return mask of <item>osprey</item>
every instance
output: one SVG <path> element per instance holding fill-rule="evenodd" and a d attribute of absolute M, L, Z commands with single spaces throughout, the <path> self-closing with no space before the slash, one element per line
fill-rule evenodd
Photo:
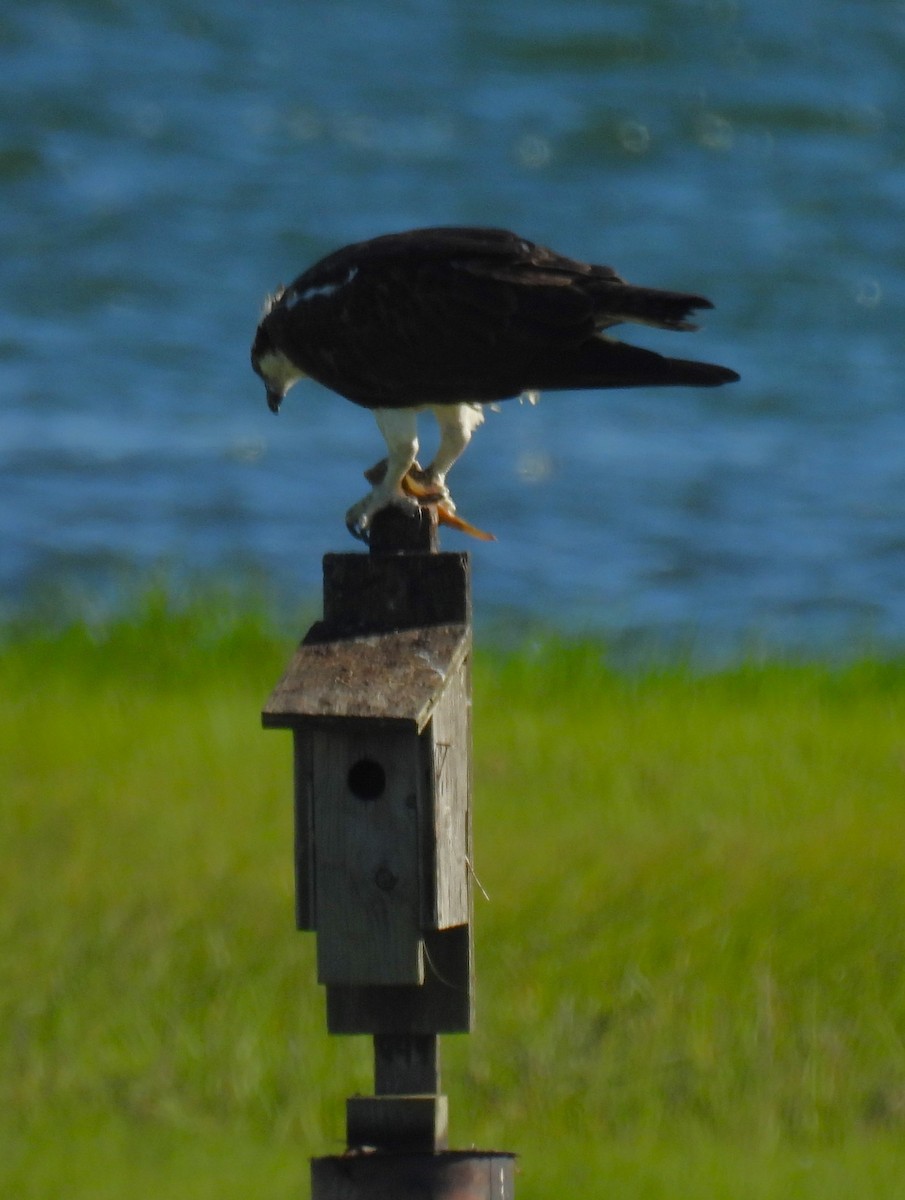
<path fill-rule="evenodd" d="M 483 405 L 542 391 L 673 385 L 711 387 L 739 379 L 737 373 L 722 366 L 668 357 L 614 340 L 605 331 L 623 321 L 679 331 L 694 330 L 688 314 L 713 307 L 703 296 L 630 285 L 608 266 L 592 265 L 563 256 L 504 230 L 449 226 L 382 236 L 337 250 L 268 298 L 251 349 L 252 366 L 265 383 L 268 406 L 276 414 L 289 387 L 307 375 L 374 414 L 388 449 L 385 470 L 371 469 L 378 482 L 345 516 L 354 535 L 366 541 L 374 514 L 388 505 L 414 506 L 413 492 L 452 505 L 446 485 L 447 474 L 483 420 Z M 417 414 L 430 408 L 439 423 L 440 439 L 435 458 L 425 470 L 418 468 Z"/>

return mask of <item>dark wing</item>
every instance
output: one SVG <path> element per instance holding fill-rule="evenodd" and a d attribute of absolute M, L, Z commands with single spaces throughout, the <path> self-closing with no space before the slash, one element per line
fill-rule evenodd
<path fill-rule="evenodd" d="M 534 388 L 627 386 L 624 361 L 609 383 L 600 352 L 610 344 L 596 336 L 598 331 L 621 320 L 639 320 L 672 328 L 691 328 L 686 319 L 689 310 L 709 305 L 702 297 L 630 287 L 609 267 L 588 265 L 556 254 L 504 230 L 441 228 L 387 236 L 338 251 L 305 273 L 286 290 L 270 317 L 280 342 L 306 373 L 348 398 L 369 407 L 500 400 Z"/>
<path fill-rule="evenodd" d="M 554 260 L 580 267 L 584 265 L 561 257 L 507 230 L 488 227 L 460 227 L 450 226 L 418 229 L 380 236 L 344 247 L 322 259 L 303 274 L 293 284 L 316 285 L 342 276 L 349 268 L 367 263 L 374 264 L 410 259 L 423 261 L 436 260 L 470 259 L 484 262 L 487 266 L 513 264 L 530 259 L 540 262 Z M 593 268 L 608 273 L 611 278 L 618 278 L 610 267 Z"/>

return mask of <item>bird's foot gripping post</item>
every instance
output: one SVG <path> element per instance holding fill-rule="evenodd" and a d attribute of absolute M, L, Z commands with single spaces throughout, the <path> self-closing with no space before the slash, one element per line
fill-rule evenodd
<path fill-rule="evenodd" d="M 312 1160 L 312 1200 L 512 1200 L 514 1156 L 506 1152 L 449 1151 L 447 1099 L 440 1091 L 439 1034 L 470 1031 L 473 1018 L 473 967 L 471 912 L 470 711 L 471 598 L 468 555 L 438 552 L 436 510 L 422 508 L 420 518 L 394 506 L 374 516 L 369 553 L 329 554 L 324 559 L 324 617 L 306 635 L 264 708 L 264 726 L 292 729 L 294 744 L 297 922 L 300 929 L 317 931 L 318 981 L 326 986 L 328 1030 L 335 1034 L 370 1034 L 374 1043 L 374 1094 L 347 1100 L 347 1153 Z"/>

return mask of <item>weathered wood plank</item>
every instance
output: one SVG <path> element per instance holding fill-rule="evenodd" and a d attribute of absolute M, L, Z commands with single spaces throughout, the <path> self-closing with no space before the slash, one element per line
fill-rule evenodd
<path fill-rule="evenodd" d="M 438 1039 L 435 1035 L 382 1034 L 374 1036 L 375 1072 L 375 1094 L 380 1095 L 437 1094 L 440 1087 L 440 1073 Z"/>
<path fill-rule="evenodd" d="M 312 743 L 310 731 L 297 727 L 293 733 L 294 793 L 295 812 L 294 827 L 294 860 L 296 895 L 296 925 L 299 930 L 312 931 L 316 929 L 316 903 L 313 855 L 314 841 L 313 816 L 313 776 Z"/>
<path fill-rule="evenodd" d="M 359 1096 L 349 1098 L 346 1103 L 347 1143 L 349 1147 L 369 1147 L 388 1153 L 413 1153 L 442 1151 L 448 1147 L 448 1101 L 445 1095 L 416 1094 L 371 1097 Z"/>
<path fill-rule="evenodd" d="M 437 508 L 424 507 L 413 513 L 394 506 L 379 511 L 373 518 L 368 545 L 370 555 L 393 554 L 436 553 L 439 548 Z"/>
<path fill-rule="evenodd" d="M 422 924 L 424 928 L 446 928 L 470 922 L 471 912 L 469 868 L 471 831 L 470 796 L 470 714 L 469 663 L 466 657 L 451 674 L 421 740 L 423 754 L 427 757 L 426 770 L 427 803 L 423 805 L 422 862 L 424 870 Z"/>
<path fill-rule="evenodd" d="M 376 730 L 362 725 L 354 732 L 347 721 L 339 729 L 317 729 L 312 732 L 312 765 L 315 782 L 314 801 L 318 975 L 320 983 L 351 985 L 420 985 L 424 980 L 420 912 L 417 819 L 417 736 L 413 730 Z"/>
<path fill-rule="evenodd" d="M 424 985 L 391 988 L 335 986 L 327 986 L 327 1027 L 332 1034 L 401 1034 L 414 1035 L 470 1032 L 474 1021 L 473 956 L 471 926 L 465 925 L 448 929 L 425 932 L 423 939 L 425 972 Z"/>
<path fill-rule="evenodd" d="M 450 624 L 471 624 L 470 564 L 467 553 L 418 554 L 367 556 L 356 554 L 326 554 L 323 560 L 324 596 L 324 623 L 331 637 L 393 631 L 416 627 Z"/>
<path fill-rule="evenodd" d="M 262 720 L 265 727 L 297 727 L 304 721 L 379 720 L 412 724 L 419 731 L 427 723 L 444 689 L 446 678 L 460 666 L 470 648 L 470 629 L 460 623 L 420 629 L 411 629 L 375 636 L 368 635 L 300 645 L 264 707 Z"/>

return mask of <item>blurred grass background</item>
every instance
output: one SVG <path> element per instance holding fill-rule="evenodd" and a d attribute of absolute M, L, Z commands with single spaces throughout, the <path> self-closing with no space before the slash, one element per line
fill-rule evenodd
<path fill-rule="evenodd" d="M 514 1150 L 521 1155 L 517 1194 L 527 1200 L 571 1190 L 628 1197 L 900 1197 L 905 1156 L 905 881 L 905 663 L 867 657 L 841 666 L 764 661 L 706 674 L 678 664 L 633 672 L 612 670 L 602 645 L 545 637 L 512 652 L 478 647 L 474 664 L 476 868 L 490 901 L 477 897 L 478 1028 L 472 1036 L 444 1039 L 444 1085 L 450 1096 L 453 1144 Z M 0 1193 L 21 1198 L 304 1196 L 308 1156 L 342 1150 L 345 1096 L 372 1087 L 369 1040 L 328 1038 L 310 938 L 293 930 L 290 737 L 260 729 L 258 712 L 294 645 L 263 617 L 216 599 L 181 606 L 154 592 L 130 614 L 100 627 L 7 628 L 0 665 L 0 1027 Z"/>

